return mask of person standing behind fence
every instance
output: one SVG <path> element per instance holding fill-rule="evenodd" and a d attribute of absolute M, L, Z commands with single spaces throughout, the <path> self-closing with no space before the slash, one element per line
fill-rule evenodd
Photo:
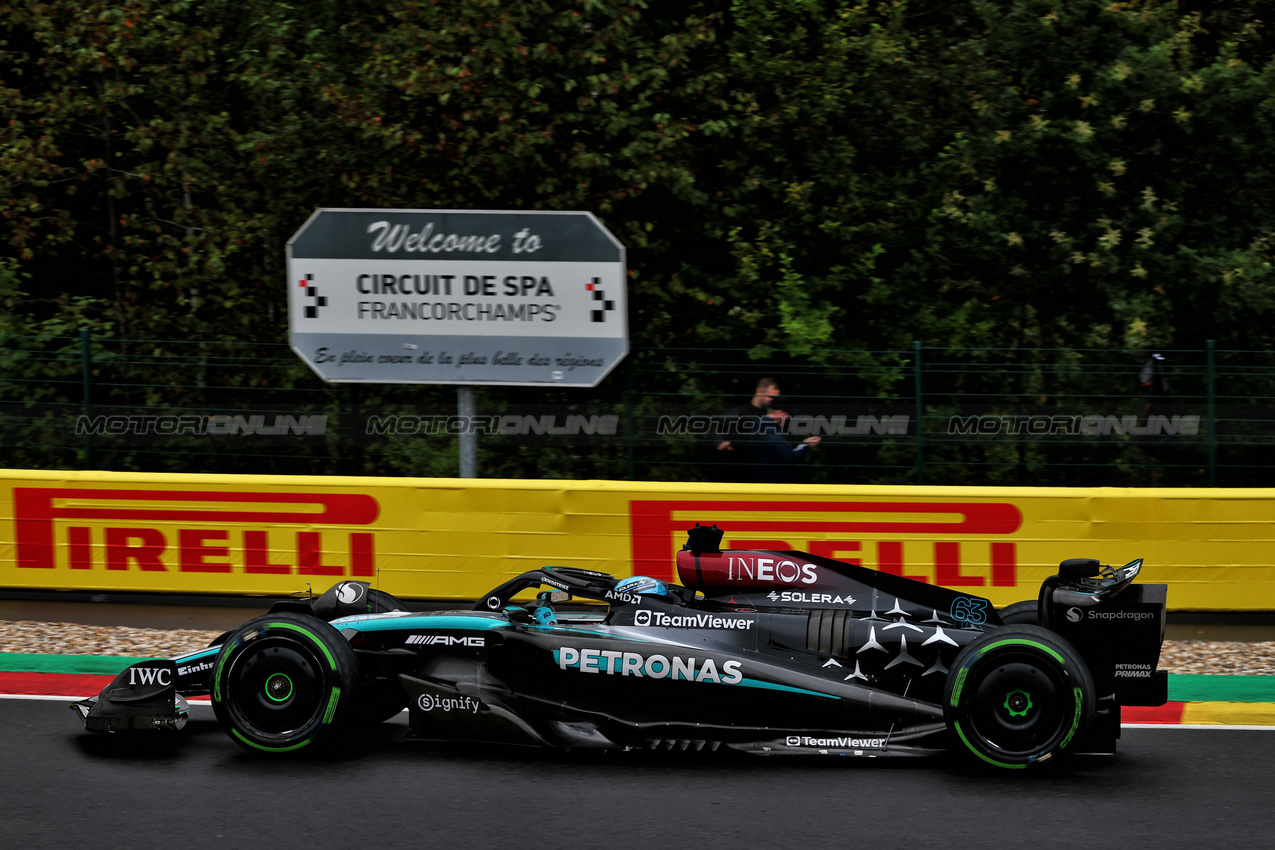
<path fill-rule="evenodd" d="M 1164 433 L 1157 430 L 1157 424 L 1153 424 L 1152 417 L 1159 417 L 1161 421 L 1160 427 L 1170 419 L 1173 397 L 1167 375 L 1167 363 L 1165 357 L 1158 353 L 1152 353 L 1139 375 L 1139 387 L 1147 396 L 1142 413 L 1148 433 L 1138 438 L 1139 444 L 1148 461 L 1148 486 L 1160 486 L 1161 465 L 1169 465 L 1177 446 L 1177 438 L 1171 433 Z"/>
<path fill-rule="evenodd" d="M 762 483 L 793 483 L 796 479 L 797 466 L 820 440 L 819 436 L 810 436 L 795 444 L 786 436 L 788 414 L 776 406 L 781 391 L 775 378 L 763 377 L 757 382 L 751 402 L 733 407 L 727 412 L 726 421 L 733 426 L 732 438 L 718 442 L 716 449 L 720 452 L 729 452 L 736 464 L 740 480 Z"/>

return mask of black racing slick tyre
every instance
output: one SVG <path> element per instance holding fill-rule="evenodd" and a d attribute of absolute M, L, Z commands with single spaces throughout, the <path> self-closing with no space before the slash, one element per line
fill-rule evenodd
<path fill-rule="evenodd" d="M 368 588 L 368 613 L 405 612 L 409 611 L 405 603 L 387 592 L 374 588 Z"/>
<path fill-rule="evenodd" d="M 1033 625 L 1011 625 L 986 632 L 956 655 L 946 682 L 943 702 L 946 721 L 954 739 L 953 746 L 995 767 L 1022 769 L 1045 764 L 1069 753 L 1091 722 L 1096 707 L 1092 676 L 1076 649 L 1057 634 Z"/>
<path fill-rule="evenodd" d="M 1038 618 L 1038 600 L 1033 600 L 1012 603 L 998 612 L 1003 625 L 1039 625 Z"/>
<path fill-rule="evenodd" d="M 216 660 L 212 678 L 211 701 L 215 715 L 226 733 L 246 750 L 273 753 L 288 753 L 333 739 L 354 712 L 358 666 L 355 652 L 335 629 L 316 618 L 300 614 L 280 612 L 256 618 L 230 634 Z"/>

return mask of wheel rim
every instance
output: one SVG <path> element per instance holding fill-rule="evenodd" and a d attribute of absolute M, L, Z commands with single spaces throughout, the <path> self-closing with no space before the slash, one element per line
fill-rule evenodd
<path fill-rule="evenodd" d="M 257 736 L 283 738 L 311 726 L 321 717 L 331 689 L 322 660 L 310 645 L 287 636 L 263 635 L 254 640 L 238 654 L 227 673 L 226 704 L 236 725 Z"/>
<path fill-rule="evenodd" d="M 285 702 L 290 698 L 294 690 L 291 679 L 285 673 L 274 673 L 267 678 L 264 687 L 267 698 L 274 702 Z"/>
<path fill-rule="evenodd" d="M 1020 657 L 1015 659 L 1001 659 L 981 676 L 973 691 L 970 719 L 974 732 L 994 751 L 1005 757 L 1027 757 L 1049 749 L 1061 738 L 1065 719 L 1071 715 L 1067 705 L 1072 693 L 1061 672 L 1035 658 Z"/>

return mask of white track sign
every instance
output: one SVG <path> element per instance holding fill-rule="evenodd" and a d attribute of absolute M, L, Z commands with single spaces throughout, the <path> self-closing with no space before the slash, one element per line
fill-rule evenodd
<path fill-rule="evenodd" d="M 628 352 L 625 249 L 591 213 L 333 209 L 319 209 L 288 242 L 289 320 L 292 349 L 326 382 L 495 384 L 596 386 Z"/>

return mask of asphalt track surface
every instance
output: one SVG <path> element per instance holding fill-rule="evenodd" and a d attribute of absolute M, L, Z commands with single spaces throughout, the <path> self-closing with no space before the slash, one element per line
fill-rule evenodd
<path fill-rule="evenodd" d="M 986 770 L 947 760 L 783 759 L 700 753 L 553 753 L 427 744 L 404 740 L 405 716 L 356 735 L 333 751 L 303 758 L 265 757 L 242 751 L 219 730 L 208 706 L 193 706 L 191 722 L 181 734 L 138 737 L 85 734 L 63 700 L 0 699 L 0 723 L 6 731 L 0 774 L 0 847 L 221 847 L 282 849 L 295 847 L 474 848 L 512 847 L 668 850 L 672 848 L 832 847 L 1005 848 L 1030 847 L 1154 848 L 1271 847 L 1275 730 L 1126 728 L 1118 757 L 1082 757 L 1040 774 Z"/>

